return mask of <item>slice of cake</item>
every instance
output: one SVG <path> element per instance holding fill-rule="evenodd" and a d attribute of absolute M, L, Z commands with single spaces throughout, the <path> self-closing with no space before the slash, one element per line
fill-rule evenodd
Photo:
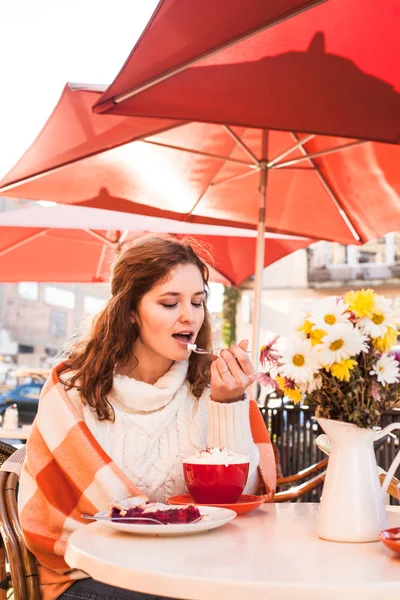
<path fill-rule="evenodd" d="M 162 503 L 150 503 L 142 498 L 131 498 L 112 503 L 108 506 L 108 516 L 112 519 L 118 519 L 118 522 L 122 522 L 133 523 L 128 520 L 123 520 L 123 517 L 138 519 L 137 523 L 140 523 L 139 519 L 155 519 L 159 521 L 163 524 L 188 524 L 202 517 L 198 508 L 192 504 L 181 506 L 173 506 Z M 151 524 L 151 521 L 144 520 L 142 524 Z"/>

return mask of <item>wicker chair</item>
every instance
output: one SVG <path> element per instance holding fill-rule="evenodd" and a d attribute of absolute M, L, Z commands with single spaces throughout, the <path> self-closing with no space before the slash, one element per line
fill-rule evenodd
<path fill-rule="evenodd" d="M 6 600 L 6 591 L 9 587 L 13 589 L 14 600 L 41 600 L 41 594 L 38 579 L 35 559 L 27 547 L 23 538 L 18 516 L 17 501 L 18 475 L 14 472 L 0 471 L 0 527 L 1 537 L 0 564 L 0 600 Z M 11 445 L 0 442 L 0 466 L 15 452 L 15 448 Z M 9 562 L 10 574 L 6 570 L 6 560 Z"/>
<path fill-rule="evenodd" d="M 309 492 L 323 485 L 325 478 L 328 458 L 324 459 L 313 465 L 293 475 L 284 477 L 282 474 L 279 451 L 273 444 L 277 468 L 277 492 L 274 498 L 274 502 L 282 502 L 300 500 L 300 498 Z M 321 434 L 316 441 L 317 445 L 323 452 L 329 456 L 330 450 L 329 440 L 325 434 Z M 388 486 L 387 493 L 398 501 L 397 485 L 400 481 L 394 476 Z M 386 473 L 383 469 L 379 469 L 379 477 L 382 485 Z M 375 450 L 384 443 L 384 439 L 375 444 Z"/>
<path fill-rule="evenodd" d="M 328 458 L 324 459 L 297 473 L 289 476 L 283 477 L 282 472 L 279 452 L 275 444 L 273 444 L 277 470 L 277 492 L 274 498 L 274 502 L 282 502 L 298 500 L 307 493 L 320 487 L 324 481 L 328 462 Z"/>

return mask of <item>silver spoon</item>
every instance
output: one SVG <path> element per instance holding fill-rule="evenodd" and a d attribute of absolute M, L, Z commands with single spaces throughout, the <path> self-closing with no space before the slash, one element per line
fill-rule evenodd
<path fill-rule="evenodd" d="M 121 521 L 139 522 L 143 522 L 143 521 L 155 523 L 161 525 L 168 525 L 172 523 L 163 523 L 159 520 L 147 517 L 112 517 L 114 518 L 108 517 L 97 517 L 90 515 L 85 514 L 81 514 L 81 517 L 85 519 L 94 520 L 104 521 L 108 522 Z M 193 524 L 201 520 L 202 516 L 189 523 L 184 524 Z"/>
<path fill-rule="evenodd" d="M 165 524 L 156 519 L 145 517 L 98 517 L 86 514 L 81 514 L 82 518 L 91 520 L 110 521 L 146 521 L 164 525 L 162 524 Z"/>
<path fill-rule="evenodd" d="M 209 351 L 205 349 L 199 348 L 196 344 L 192 344 L 188 343 L 187 346 L 188 350 L 198 354 L 215 354 L 220 351 L 224 349 L 225 348 L 219 348 Z M 251 351 L 246 351 L 247 353 L 251 353 Z"/>

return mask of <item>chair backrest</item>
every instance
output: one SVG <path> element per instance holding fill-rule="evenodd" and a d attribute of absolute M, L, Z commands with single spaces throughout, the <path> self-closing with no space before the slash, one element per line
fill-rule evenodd
<path fill-rule="evenodd" d="M 6 554 L 10 568 L 10 572 L 8 576 L 10 580 L 9 587 L 13 587 L 14 600 L 41 600 L 41 595 L 35 558 L 26 546 L 19 521 L 17 504 L 18 476 L 15 472 L 8 472 L 1 469 L 0 474 L 0 531 L 3 544 L 3 555 Z M 0 572 L 3 571 L 2 579 L 5 580 L 5 564 L 0 564 Z M 0 443 L 0 454 L 8 444 Z M 0 555 L 0 563 L 3 563 L 3 557 Z M 10 446 L 13 451 L 16 449 Z"/>

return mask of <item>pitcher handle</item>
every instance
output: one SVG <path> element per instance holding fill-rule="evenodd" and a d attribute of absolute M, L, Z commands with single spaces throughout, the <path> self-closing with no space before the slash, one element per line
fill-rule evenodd
<path fill-rule="evenodd" d="M 383 481 L 382 486 L 382 490 L 383 496 L 387 491 L 387 489 L 400 463 L 400 450 L 399 450 L 392 462 Z M 385 436 L 389 433 L 394 430 L 400 430 L 400 423 L 395 422 L 388 425 L 380 431 L 375 434 L 375 440 L 378 440 Z"/>

